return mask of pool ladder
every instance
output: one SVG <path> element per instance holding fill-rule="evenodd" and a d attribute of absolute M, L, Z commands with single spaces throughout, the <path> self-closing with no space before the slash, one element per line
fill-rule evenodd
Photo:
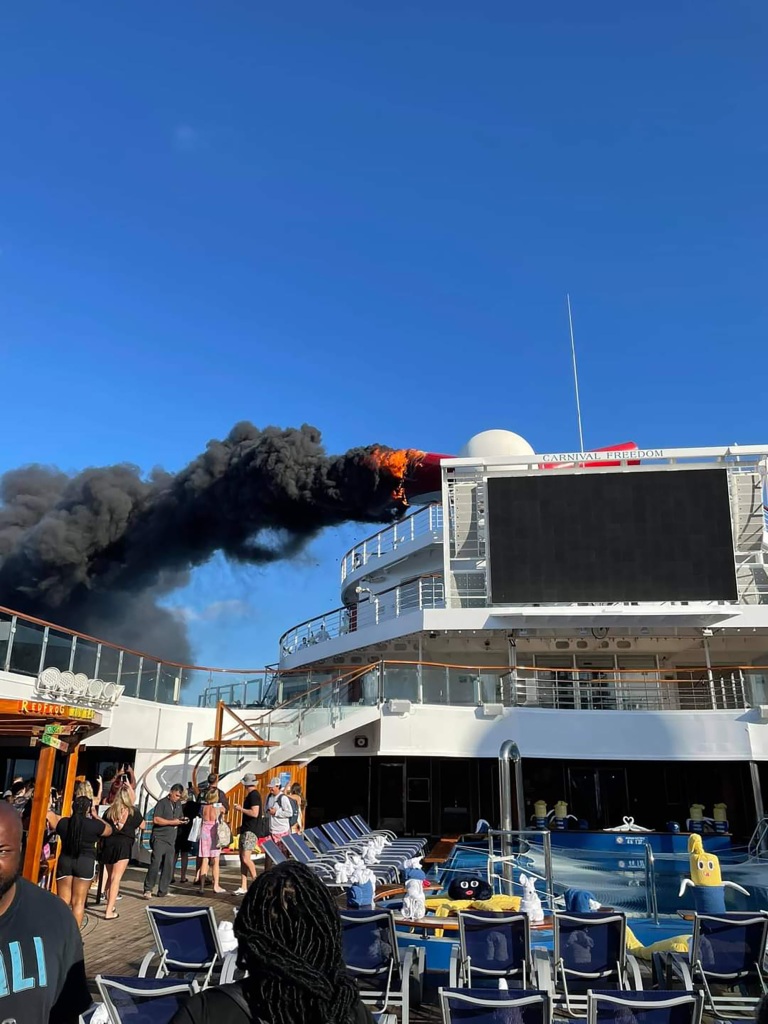
<path fill-rule="evenodd" d="M 646 908 L 648 916 L 652 919 L 654 924 L 659 924 L 658 900 L 656 886 L 655 858 L 651 843 L 646 843 L 644 848 L 645 862 L 646 898 Z"/>

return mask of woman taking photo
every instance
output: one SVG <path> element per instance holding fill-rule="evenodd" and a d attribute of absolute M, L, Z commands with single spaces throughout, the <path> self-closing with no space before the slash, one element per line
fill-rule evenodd
<path fill-rule="evenodd" d="M 55 831 L 62 841 L 62 847 L 57 866 L 57 893 L 71 908 L 78 926 L 82 926 L 87 894 L 96 871 L 96 842 L 113 834 L 111 825 L 92 816 L 92 797 L 79 796 L 74 799 L 71 816 L 60 818 Z"/>
<path fill-rule="evenodd" d="M 119 916 L 115 907 L 119 894 L 120 882 L 128 865 L 138 829 L 144 826 L 141 812 L 136 809 L 133 803 L 133 790 L 125 784 L 116 794 L 104 815 L 104 819 L 111 827 L 113 833 L 104 839 L 102 849 L 102 862 L 106 870 L 106 890 L 107 904 L 105 912 L 105 920 L 116 920 Z"/>
<path fill-rule="evenodd" d="M 214 786 L 206 791 L 203 801 L 201 812 L 202 823 L 200 833 L 199 849 L 200 863 L 199 883 L 201 892 L 205 887 L 209 863 L 211 863 L 213 886 L 214 893 L 221 894 L 226 892 L 220 885 L 220 868 L 219 864 L 220 850 L 218 844 L 217 830 L 219 818 L 223 807 L 218 801 L 218 791 Z"/>

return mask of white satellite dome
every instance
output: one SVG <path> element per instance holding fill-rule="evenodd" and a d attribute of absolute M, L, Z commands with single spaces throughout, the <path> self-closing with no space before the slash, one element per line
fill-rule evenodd
<path fill-rule="evenodd" d="M 518 456 L 535 454 L 534 450 L 528 441 L 515 432 L 501 429 L 493 429 L 481 432 L 473 436 L 462 448 L 459 453 L 460 457 Z"/>

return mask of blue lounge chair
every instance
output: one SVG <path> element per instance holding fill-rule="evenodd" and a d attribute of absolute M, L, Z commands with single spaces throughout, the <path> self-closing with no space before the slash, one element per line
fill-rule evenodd
<path fill-rule="evenodd" d="M 95 980 L 98 990 L 106 1008 L 111 1024 L 167 1024 L 188 998 L 198 990 L 195 983 L 175 983 L 165 979 L 107 976 L 97 975 Z"/>
<path fill-rule="evenodd" d="M 335 871 L 334 864 L 341 859 L 338 854 L 323 858 L 314 852 L 300 835 L 289 835 L 283 837 L 282 842 L 288 852 L 295 860 L 308 866 L 314 871 L 328 884 L 335 884 Z M 386 866 L 377 863 L 371 867 L 378 883 L 391 883 L 397 880 L 398 872 L 396 866 Z"/>
<path fill-rule="evenodd" d="M 353 841 L 367 841 L 379 835 L 383 836 L 390 842 L 388 849 L 395 849 L 405 852 L 409 852 L 411 856 L 418 856 L 426 847 L 426 839 L 413 837 L 398 837 L 394 834 L 385 830 L 373 831 L 353 817 L 341 819 L 334 823 Z"/>
<path fill-rule="evenodd" d="M 287 862 L 288 859 L 283 851 L 273 839 L 261 840 L 261 848 L 267 858 L 273 865 Z"/>
<path fill-rule="evenodd" d="M 403 1024 L 408 1024 L 410 1005 L 420 1003 L 423 984 L 425 957 L 424 949 L 413 946 L 399 950 L 392 911 L 341 910 L 341 915 L 344 961 L 350 974 L 357 980 L 362 1000 L 376 1012 L 386 1012 L 389 1007 L 401 1007 Z"/>
<path fill-rule="evenodd" d="M 555 913 L 553 920 L 554 942 L 554 980 L 549 976 L 548 963 L 540 958 L 536 961 L 539 986 L 553 994 L 553 999 L 561 1011 L 572 1017 L 587 1017 L 586 993 L 589 989 L 622 990 L 642 990 L 642 981 L 637 961 L 626 951 L 626 922 L 623 913 L 591 913 Z"/>
<path fill-rule="evenodd" d="M 498 1024 L 502 1022 L 514 1022 L 518 1024 L 549 1024 L 552 1018 L 551 1001 L 546 993 L 534 990 L 526 990 L 513 992 L 488 989 L 462 989 L 439 989 L 439 996 L 444 1024 Z"/>
<path fill-rule="evenodd" d="M 533 972 L 529 920 L 527 914 L 483 911 L 460 911 L 458 915 L 459 933 L 459 944 L 452 947 L 450 967 L 450 988 L 479 986 L 484 979 L 498 988 L 498 980 L 502 979 L 518 988 L 527 989 L 533 977 Z"/>
<path fill-rule="evenodd" d="M 588 1024 L 625 1024 L 639 1020 L 646 1024 L 700 1024 L 702 1018 L 703 1000 L 702 993 L 660 990 L 637 992 L 599 991 L 591 990 L 588 994 Z"/>
<path fill-rule="evenodd" d="M 340 828 L 337 823 L 327 823 L 323 829 L 332 842 L 336 844 L 335 854 L 343 854 L 346 850 L 361 852 L 368 844 L 370 837 L 353 840 L 349 840 Z M 405 849 L 388 846 L 383 849 L 379 855 L 378 861 L 401 869 L 405 860 L 418 854 L 413 848 Z"/>
<path fill-rule="evenodd" d="M 149 921 L 156 948 L 145 955 L 139 970 L 139 978 L 147 978 L 155 958 L 160 958 L 154 976 L 159 979 L 172 974 L 181 974 L 187 979 L 201 980 L 201 988 L 209 986 L 215 968 L 223 962 L 224 956 L 218 937 L 217 924 L 212 908 L 186 907 L 146 907 Z"/>
<path fill-rule="evenodd" d="M 701 989 L 704 995 L 705 1013 L 721 1020 L 730 1020 L 734 1018 L 751 1018 L 759 1001 L 768 991 L 764 969 L 768 939 L 768 917 L 766 913 L 733 912 L 722 915 L 696 915 L 688 958 L 681 954 L 668 954 L 657 958 L 664 966 L 655 972 L 668 983 L 674 977 L 681 979 L 685 989 Z M 726 994 L 713 994 L 712 985 L 732 990 Z"/>
<path fill-rule="evenodd" d="M 427 842 L 426 838 L 421 837 L 417 838 L 411 837 L 398 837 L 394 832 L 384 829 L 372 829 L 365 819 L 360 815 L 352 815 L 349 820 L 360 830 L 362 835 L 369 837 L 373 835 L 381 834 L 392 840 L 394 843 L 419 844 L 422 849 L 426 848 Z"/>

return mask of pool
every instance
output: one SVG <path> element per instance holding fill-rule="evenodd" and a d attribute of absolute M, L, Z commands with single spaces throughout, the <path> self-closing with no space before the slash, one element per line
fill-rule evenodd
<path fill-rule="evenodd" d="M 616 908 L 632 915 L 650 914 L 652 903 L 647 885 L 645 847 L 619 844 L 613 848 L 568 848 L 557 845 L 552 846 L 552 865 L 555 893 L 561 895 L 568 887 L 590 890 L 602 905 Z M 726 909 L 757 911 L 768 905 L 768 861 L 745 857 L 745 852 L 731 847 L 729 843 L 719 854 L 724 878 L 744 886 L 751 894 L 746 896 L 726 887 Z M 689 875 L 688 853 L 676 852 L 654 854 L 654 872 L 657 906 L 659 914 L 676 915 L 678 910 L 692 910 L 694 906 L 691 888 L 678 898 L 681 880 Z M 445 887 L 457 873 L 477 874 L 484 878 L 489 875 L 488 843 L 474 842 L 457 845 L 437 876 Z M 543 896 L 545 892 L 544 847 L 533 842 L 523 843 L 513 871 L 514 888 L 517 892 L 520 872 L 526 872 L 541 877 L 536 886 Z M 492 870 L 496 892 L 502 892 L 502 866 L 498 845 L 494 850 Z M 730 837 L 710 836 L 711 841 Z"/>

